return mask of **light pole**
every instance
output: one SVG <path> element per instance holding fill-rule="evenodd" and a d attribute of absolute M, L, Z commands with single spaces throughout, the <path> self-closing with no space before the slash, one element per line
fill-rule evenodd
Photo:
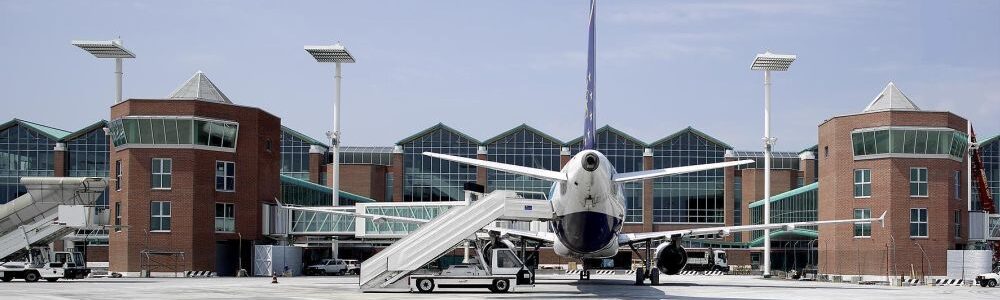
<path fill-rule="evenodd" d="M 770 99 L 771 71 L 787 71 L 791 63 L 796 59 L 796 55 L 783 55 L 767 52 L 763 54 L 757 54 L 751 66 L 751 70 L 760 71 L 764 71 L 764 140 L 765 147 L 764 156 L 765 163 L 764 188 L 764 224 L 770 224 L 770 175 L 772 151 L 772 147 L 776 139 L 771 136 L 770 131 Z M 770 241 L 770 229 L 764 229 L 764 244 L 765 248 L 764 257 L 764 264 L 763 277 L 770 277 L 770 252 L 771 248 Z"/>
<path fill-rule="evenodd" d="M 115 75 L 116 81 L 116 91 L 115 102 L 116 104 L 122 101 L 122 79 L 123 75 L 122 66 L 122 58 L 135 58 L 135 54 L 124 48 L 120 39 L 106 41 L 87 41 L 75 40 L 70 43 L 84 50 L 98 58 L 114 58 L 116 67 Z"/>
<path fill-rule="evenodd" d="M 329 46 L 304 46 L 305 50 L 318 62 L 323 63 L 336 63 L 335 78 L 336 93 L 334 105 L 334 128 L 332 132 L 328 132 L 332 147 L 332 168 L 331 172 L 332 184 L 332 206 L 339 206 L 339 157 L 341 136 L 340 125 L 341 81 L 342 77 L 341 72 L 341 63 L 355 63 L 355 59 L 339 41 L 337 44 Z"/>

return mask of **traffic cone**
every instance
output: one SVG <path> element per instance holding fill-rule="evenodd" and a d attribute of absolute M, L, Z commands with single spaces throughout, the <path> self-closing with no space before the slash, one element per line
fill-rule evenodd
<path fill-rule="evenodd" d="M 276 274 L 273 274 L 272 277 L 272 282 L 270 283 L 274 284 L 277 284 L 278 282 L 278 280 Z"/>

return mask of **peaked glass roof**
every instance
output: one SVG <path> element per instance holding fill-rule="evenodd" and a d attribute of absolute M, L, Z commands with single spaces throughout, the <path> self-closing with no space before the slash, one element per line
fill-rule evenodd
<path fill-rule="evenodd" d="M 863 112 L 871 112 L 891 110 L 902 110 L 919 111 L 919 108 L 895 86 L 893 82 L 890 82 L 874 100 L 865 108 Z"/>
<path fill-rule="evenodd" d="M 211 82 L 203 72 L 197 71 L 191 78 L 172 93 L 168 98 L 171 99 L 191 99 L 232 104 L 229 98 L 222 93 L 215 84 Z"/>

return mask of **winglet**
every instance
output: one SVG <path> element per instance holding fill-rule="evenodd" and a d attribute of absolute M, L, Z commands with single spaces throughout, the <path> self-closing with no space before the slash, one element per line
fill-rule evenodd
<path fill-rule="evenodd" d="M 882 228 L 886 227 L 885 226 L 885 224 L 884 220 L 887 213 L 887 211 L 884 211 L 878 219 L 879 222 Z"/>

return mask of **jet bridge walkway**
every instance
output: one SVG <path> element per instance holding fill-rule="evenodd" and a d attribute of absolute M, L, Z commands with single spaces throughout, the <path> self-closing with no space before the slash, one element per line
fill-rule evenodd
<path fill-rule="evenodd" d="M 360 285 L 362 291 L 376 291 L 409 290 L 400 284 L 410 274 L 454 248 L 460 243 L 497 220 L 533 221 L 551 219 L 553 214 L 551 204 L 548 200 L 528 199 L 524 193 L 505 190 L 497 190 L 466 206 L 454 207 L 430 221 L 365 261 L 361 264 Z"/>
<path fill-rule="evenodd" d="M 45 245 L 72 233 L 79 227 L 89 225 L 93 214 L 90 210 L 107 185 L 106 179 L 97 177 L 23 177 L 20 182 L 27 187 L 28 193 L 0 206 L 0 259 L 4 258 L 35 245 Z"/>

